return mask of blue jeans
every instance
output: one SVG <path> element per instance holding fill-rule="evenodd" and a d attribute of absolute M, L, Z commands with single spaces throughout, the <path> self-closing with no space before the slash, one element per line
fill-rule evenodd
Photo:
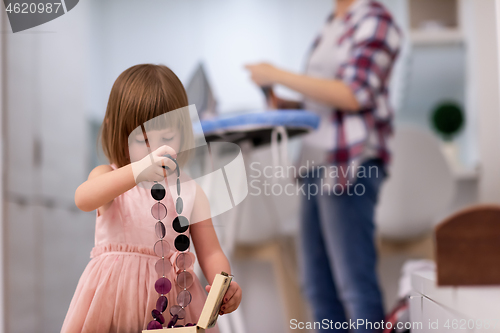
<path fill-rule="evenodd" d="M 376 158 L 362 164 L 366 171 L 366 177 L 359 177 L 356 181 L 356 195 L 352 183 L 349 195 L 346 189 L 342 195 L 338 195 L 341 191 L 337 188 L 337 194 L 319 193 L 315 195 L 304 196 L 302 200 L 299 255 L 301 272 L 301 289 L 311 305 L 315 322 L 328 323 L 327 327 L 320 327 L 319 331 L 327 330 L 349 332 L 374 332 L 383 331 L 360 325 L 357 330 L 348 324 L 360 319 L 373 324 L 378 321 L 379 325 L 384 318 L 383 302 L 376 271 L 377 256 L 374 237 L 374 212 L 380 187 L 386 176 L 383 163 Z M 320 188 L 320 180 L 316 172 L 301 180 L 305 183 L 304 189 L 307 194 L 308 184 L 315 184 Z M 372 172 L 368 174 L 370 167 Z"/>

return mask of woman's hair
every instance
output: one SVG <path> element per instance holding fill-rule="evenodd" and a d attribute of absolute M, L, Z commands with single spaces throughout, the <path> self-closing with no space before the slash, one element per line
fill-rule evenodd
<path fill-rule="evenodd" d="M 99 135 L 104 153 L 110 163 L 114 163 L 118 168 L 130 163 L 128 151 L 129 136 L 134 130 L 142 133 L 141 126 L 145 123 L 146 131 L 155 129 L 176 128 L 181 134 L 181 142 L 180 151 L 185 153 L 178 154 L 177 160 L 180 166 L 184 165 L 188 159 L 189 151 L 194 145 L 192 126 L 188 110 L 177 112 L 164 117 L 157 117 L 167 112 L 188 106 L 188 99 L 184 88 L 178 77 L 167 67 L 163 65 L 145 64 L 140 64 L 131 67 L 121 73 L 114 83 L 111 90 L 104 120 L 101 126 Z M 168 118 L 168 124 L 164 121 Z"/>

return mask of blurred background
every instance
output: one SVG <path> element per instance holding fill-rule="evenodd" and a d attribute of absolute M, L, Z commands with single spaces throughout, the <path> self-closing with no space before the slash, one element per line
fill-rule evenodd
<path fill-rule="evenodd" d="M 130 66 L 141 63 L 165 64 L 175 72 L 186 86 L 201 62 L 211 85 L 219 114 L 263 110 L 265 103 L 264 95 L 250 80 L 243 64 L 264 61 L 301 73 L 311 43 L 332 9 L 332 0 L 151 0 L 147 1 L 115 0 L 84 0 L 65 15 L 40 26 L 13 34 L 4 10 L 1 15 L 2 209 L 1 265 L 2 273 L 2 332 L 59 332 L 79 278 L 88 262 L 94 240 L 95 212 L 82 212 L 74 205 L 74 192 L 95 166 L 107 162 L 96 145 L 97 134 L 104 115 L 111 86 L 120 73 Z M 377 217 L 380 261 L 379 268 L 387 311 L 393 307 L 398 298 L 398 285 L 402 265 L 409 259 L 433 259 L 432 227 L 443 218 L 458 209 L 480 202 L 500 202 L 500 132 L 498 0 L 383 0 L 404 32 L 405 44 L 392 77 L 392 101 L 396 111 L 393 177 L 383 190 Z M 245 294 L 239 312 L 246 332 L 288 332 L 291 313 L 300 313 L 305 320 L 309 316 L 307 303 L 299 297 L 294 307 L 281 289 L 284 272 L 295 274 L 296 265 L 293 253 L 297 222 L 291 219 L 283 231 L 265 227 L 274 217 L 263 209 L 260 218 L 264 225 L 253 235 L 250 222 L 240 226 L 232 259 L 234 273 Z M 452 134 L 443 132 L 438 115 L 444 109 L 460 116 L 463 121 Z M 223 213 L 213 221 L 222 236 L 229 219 Z M 292 139 L 288 148 L 292 161 L 300 144 L 300 137 Z M 255 150 L 253 158 L 268 161 L 269 149 Z M 290 91 L 277 86 L 277 95 L 289 98 L 301 98 Z M 289 267 L 281 267 L 283 252 L 288 253 Z"/>

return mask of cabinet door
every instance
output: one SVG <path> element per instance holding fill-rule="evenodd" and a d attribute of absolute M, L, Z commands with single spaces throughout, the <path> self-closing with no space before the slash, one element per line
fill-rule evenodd
<path fill-rule="evenodd" d="M 423 297 L 423 314 L 422 316 L 423 326 L 427 328 L 429 332 L 439 332 L 462 333 L 471 333 L 475 331 L 468 328 L 469 320 L 474 320 L 470 318 L 453 311 L 427 298 Z"/>
<path fill-rule="evenodd" d="M 88 174 L 88 154 L 86 114 L 88 60 L 86 35 L 87 15 L 84 1 L 78 11 L 72 11 L 70 19 L 65 16 L 25 32 L 5 34 L 5 110 L 6 147 L 4 164 L 5 168 L 5 236 L 5 316 L 7 332 L 59 332 L 80 275 L 88 262 L 94 238 L 95 212 L 85 213 L 78 210 L 74 203 L 74 193 L 78 185 L 84 181 Z"/>
<path fill-rule="evenodd" d="M 409 300 L 410 318 L 410 322 L 412 326 L 411 330 L 413 333 L 418 332 L 424 333 L 429 331 L 423 326 L 423 296 L 416 293 L 412 293 Z"/>

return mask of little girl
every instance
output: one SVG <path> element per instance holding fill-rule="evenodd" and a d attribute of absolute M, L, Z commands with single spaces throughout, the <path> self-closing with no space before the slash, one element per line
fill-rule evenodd
<path fill-rule="evenodd" d="M 163 130 L 149 132 L 146 140 L 134 136 L 133 131 L 149 120 L 188 105 L 187 95 L 178 77 L 165 65 L 141 64 L 125 70 L 116 80 L 111 91 L 101 132 L 103 150 L 111 165 L 99 165 L 89 173 L 88 180 L 78 187 L 75 193 L 75 202 L 79 209 L 86 211 L 96 210 L 95 245 L 90 254 L 91 259 L 80 278 L 63 324 L 61 333 L 141 333 L 153 319 L 152 311 L 156 306 L 159 295 L 155 288 L 155 283 L 159 277 L 155 265 L 159 259 L 152 246 L 159 240 L 155 232 L 156 219 L 152 217 L 151 207 L 158 202 L 152 197 L 150 188 L 141 185 L 140 181 L 166 181 L 166 195 L 159 201 L 167 207 L 166 216 L 163 220 L 166 228 L 165 240 L 170 246 L 169 254 L 165 254 L 165 259 L 172 263 L 172 268 L 163 274 L 171 281 L 171 290 L 166 294 L 168 302 L 163 314 L 165 328 L 171 317 L 169 310 L 173 306 L 178 306 L 177 296 L 182 290 L 175 281 L 178 272 L 175 260 L 180 253 L 173 244 L 177 233 L 172 226 L 172 222 L 177 216 L 176 209 L 169 188 L 175 189 L 176 173 L 171 180 L 162 165 L 174 171 L 176 164 L 164 155 L 168 154 L 177 159 L 177 153 L 186 149 L 186 141 L 181 133 L 189 133 L 176 126 L 191 126 L 190 121 L 174 124 Z M 182 213 L 191 223 L 184 235 L 190 236 L 198 257 L 200 266 L 209 284 L 204 289 L 193 271 L 194 254 L 188 251 L 182 252 L 193 256 L 188 270 L 194 279 L 188 290 L 192 297 L 191 301 L 184 309 L 185 315 L 176 322 L 181 325 L 197 322 L 211 285 L 216 274 L 224 271 L 230 274 L 231 270 L 228 261 L 219 244 L 211 219 L 207 217 L 208 199 L 201 188 L 181 171 L 182 198 L 184 203 Z M 230 313 L 239 306 L 242 295 L 241 287 L 233 280 L 224 297 L 220 314 Z M 147 157 L 152 161 L 153 172 L 143 172 L 137 177 L 137 169 L 145 160 L 135 156 L 139 146 L 146 144 L 152 153 Z M 180 156 L 177 161 L 180 168 L 185 162 Z M 217 325 L 206 332 L 218 333 Z"/>

